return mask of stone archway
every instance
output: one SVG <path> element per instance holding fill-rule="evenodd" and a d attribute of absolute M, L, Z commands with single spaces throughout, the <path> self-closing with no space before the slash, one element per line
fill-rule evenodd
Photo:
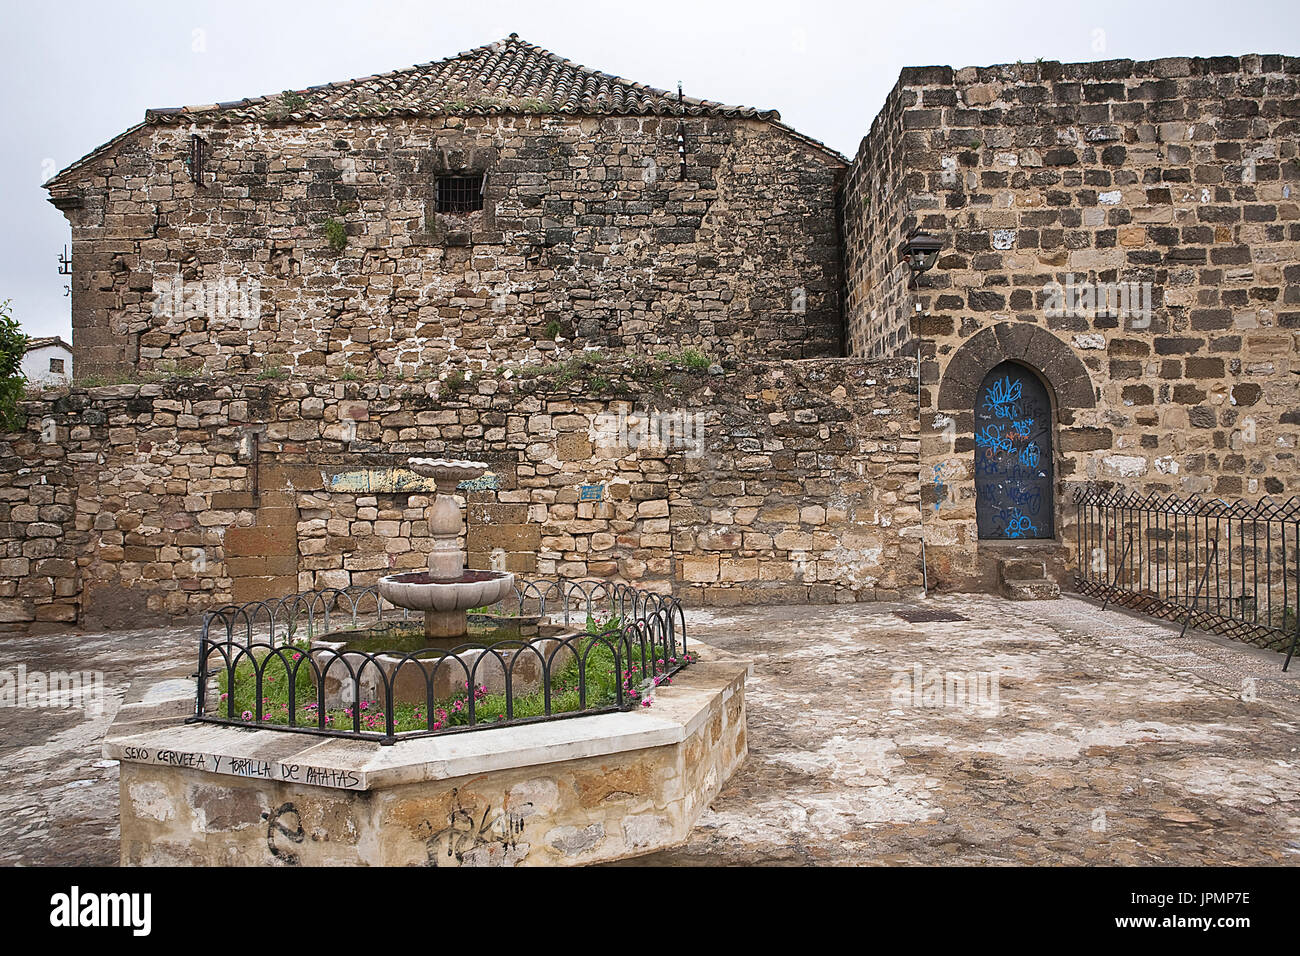
<path fill-rule="evenodd" d="M 1008 574 L 1033 577 L 1047 589 L 1052 581 L 1066 581 L 1073 550 L 1064 543 L 1070 516 L 1062 512 L 1060 482 L 1073 472 L 1063 466 L 1061 452 L 1066 443 L 1062 431 L 1075 424 L 1077 411 L 1097 408 L 1098 396 L 1087 368 L 1072 348 L 1048 330 L 1028 322 L 1001 322 L 982 329 L 949 355 L 938 382 L 934 405 L 936 428 L 942 419 L 954 426 L 950 442 L 940 443 L 955 464 L 964 464 L 960 485 L 951 489 L 951 499 L 966 506 L 953 508 L 948 519 L 965 523 L 966 540 L 975 545 L 972 552 L 958 547 L 948 554 L 937 553 L 955 590 L 1008 591 Z M 1022 482 L 1009 497 L 1029 501 L 1036 490 L 1040 503 L 1038 518 L 1031 516 L 1032 534 L 1012 509 L 1015 503 L 1000 505 L 993 524 L 980 529 L 978 473 L 977 410 L 983 400 L 991 372 L 1005 363 L 1020 366 L 1038 382 L 1050 407 L 1027 435 L 1010 443 L 1018 463 L 1037 431 L 1044 433 L 1037 451 L 1051 467 L 1038 466 L 1028 489 Z"/>
<path fill-rule="evenodd" d="M 984 329 L 965 342 L 949 359 L 940 382 L 938 397 L 938 410 L 967 417 L 977 401 L 980 388 L 988 372 L 1004 361 L 1014 361 L 1030 367 L 1038 374 L 1054 396 L 1057 421 L 1065 423 L 1063 416 L 1067 410 L 1096 407 L 1096 393 L 1087 369 L 1072 349 L 1046 329 L 1024 322 L 1002 322 Z"/>

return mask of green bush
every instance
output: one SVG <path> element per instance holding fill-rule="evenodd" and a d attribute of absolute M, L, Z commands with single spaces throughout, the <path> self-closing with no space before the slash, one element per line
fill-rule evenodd
<path fill-rule="evenodd" d="M 0 306 L 0 430 L 7 431 L 17 430 L 24 424 L 17 404 L 23 396 L 27 380 L 21 371 L 21 365 L 29 339 L 11 313 L 10 300 L 5 300 Z"/>
<path fill-rule="evenodd" d="M 327 239 L 330 250 L 337 254 L 341 253 L 347 246 L 347 237 L 345 225 L 334 218 L 327 219 L 322 227 Z"/>

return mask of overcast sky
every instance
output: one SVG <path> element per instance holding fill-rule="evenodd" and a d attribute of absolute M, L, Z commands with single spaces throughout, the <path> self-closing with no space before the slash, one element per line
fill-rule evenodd
<path fill-rule="evenodd" d="M 11 298 L 15 314 L 32 335 L 70 335 L 69 303 L 56 259 L 70 236 L 67 221 L 47 201 L 42 181 L 141 119 L 146 108 L 218 102 L 382 72 L 446 57 L 517 32 L 522 38 L 592 68 L 671 90 L 680 79 L 689 95 L 780 111 L 788 124 L 852 157 L 902 67 L 912 65 L 983 65 L 1036 59 L 1079 60 L 1258 53 L 1300 54 L 1300 5 L 1293 0 L 1258 0 L 1241 7 L 1226 2 L 939 2 L 723 2 L 719 0 L 459 2 L 285 2 L 274 0 L 203 2 L 0 2 L 0 98 L 0 300 Z"/>

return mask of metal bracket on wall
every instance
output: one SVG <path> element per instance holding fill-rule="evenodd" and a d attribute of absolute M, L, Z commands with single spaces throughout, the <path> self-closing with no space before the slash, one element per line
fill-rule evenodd
<path fill-rule="evenodd" d="M 249 480 L 251 493 L 256 497 L 259 493 L 259 462 L 260 440 L 267 430 L 265 424 L 246 428 L 241 437 L 239 452 L 239 459 L 249 464 Z"/>

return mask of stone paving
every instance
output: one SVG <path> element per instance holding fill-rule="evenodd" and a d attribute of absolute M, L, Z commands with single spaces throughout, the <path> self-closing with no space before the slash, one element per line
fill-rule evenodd
<path fill-rule="evenodd" d="M 1179 864 L 1300 863 L 1300 663 L 1284 676 L 1280 656 L 1195 632 L 1179 640 L 1177 628 L 1077 599 L 1019 603 L 965 594 L 918 603 L 696 610 L 689 614 L 690 635 L 754 660 L 748 692 L 750 756 L 682 847 L 629 862 L 643 864 Z M 134 674 L 156 680 L 181 666 L 194 649 L 192 629 L 34 636 L 0 643 L 0 670 L 102 670 L 108 698 L 102 713 L 6 708 L 0 758 L 6 781 L 0 792 L 0 864 L 112 864 L 117 862 L 117 768 L 99 755 L 99 743 Z M 897 612 L 942 611 L 961 620 L 908 623 Z"/>

